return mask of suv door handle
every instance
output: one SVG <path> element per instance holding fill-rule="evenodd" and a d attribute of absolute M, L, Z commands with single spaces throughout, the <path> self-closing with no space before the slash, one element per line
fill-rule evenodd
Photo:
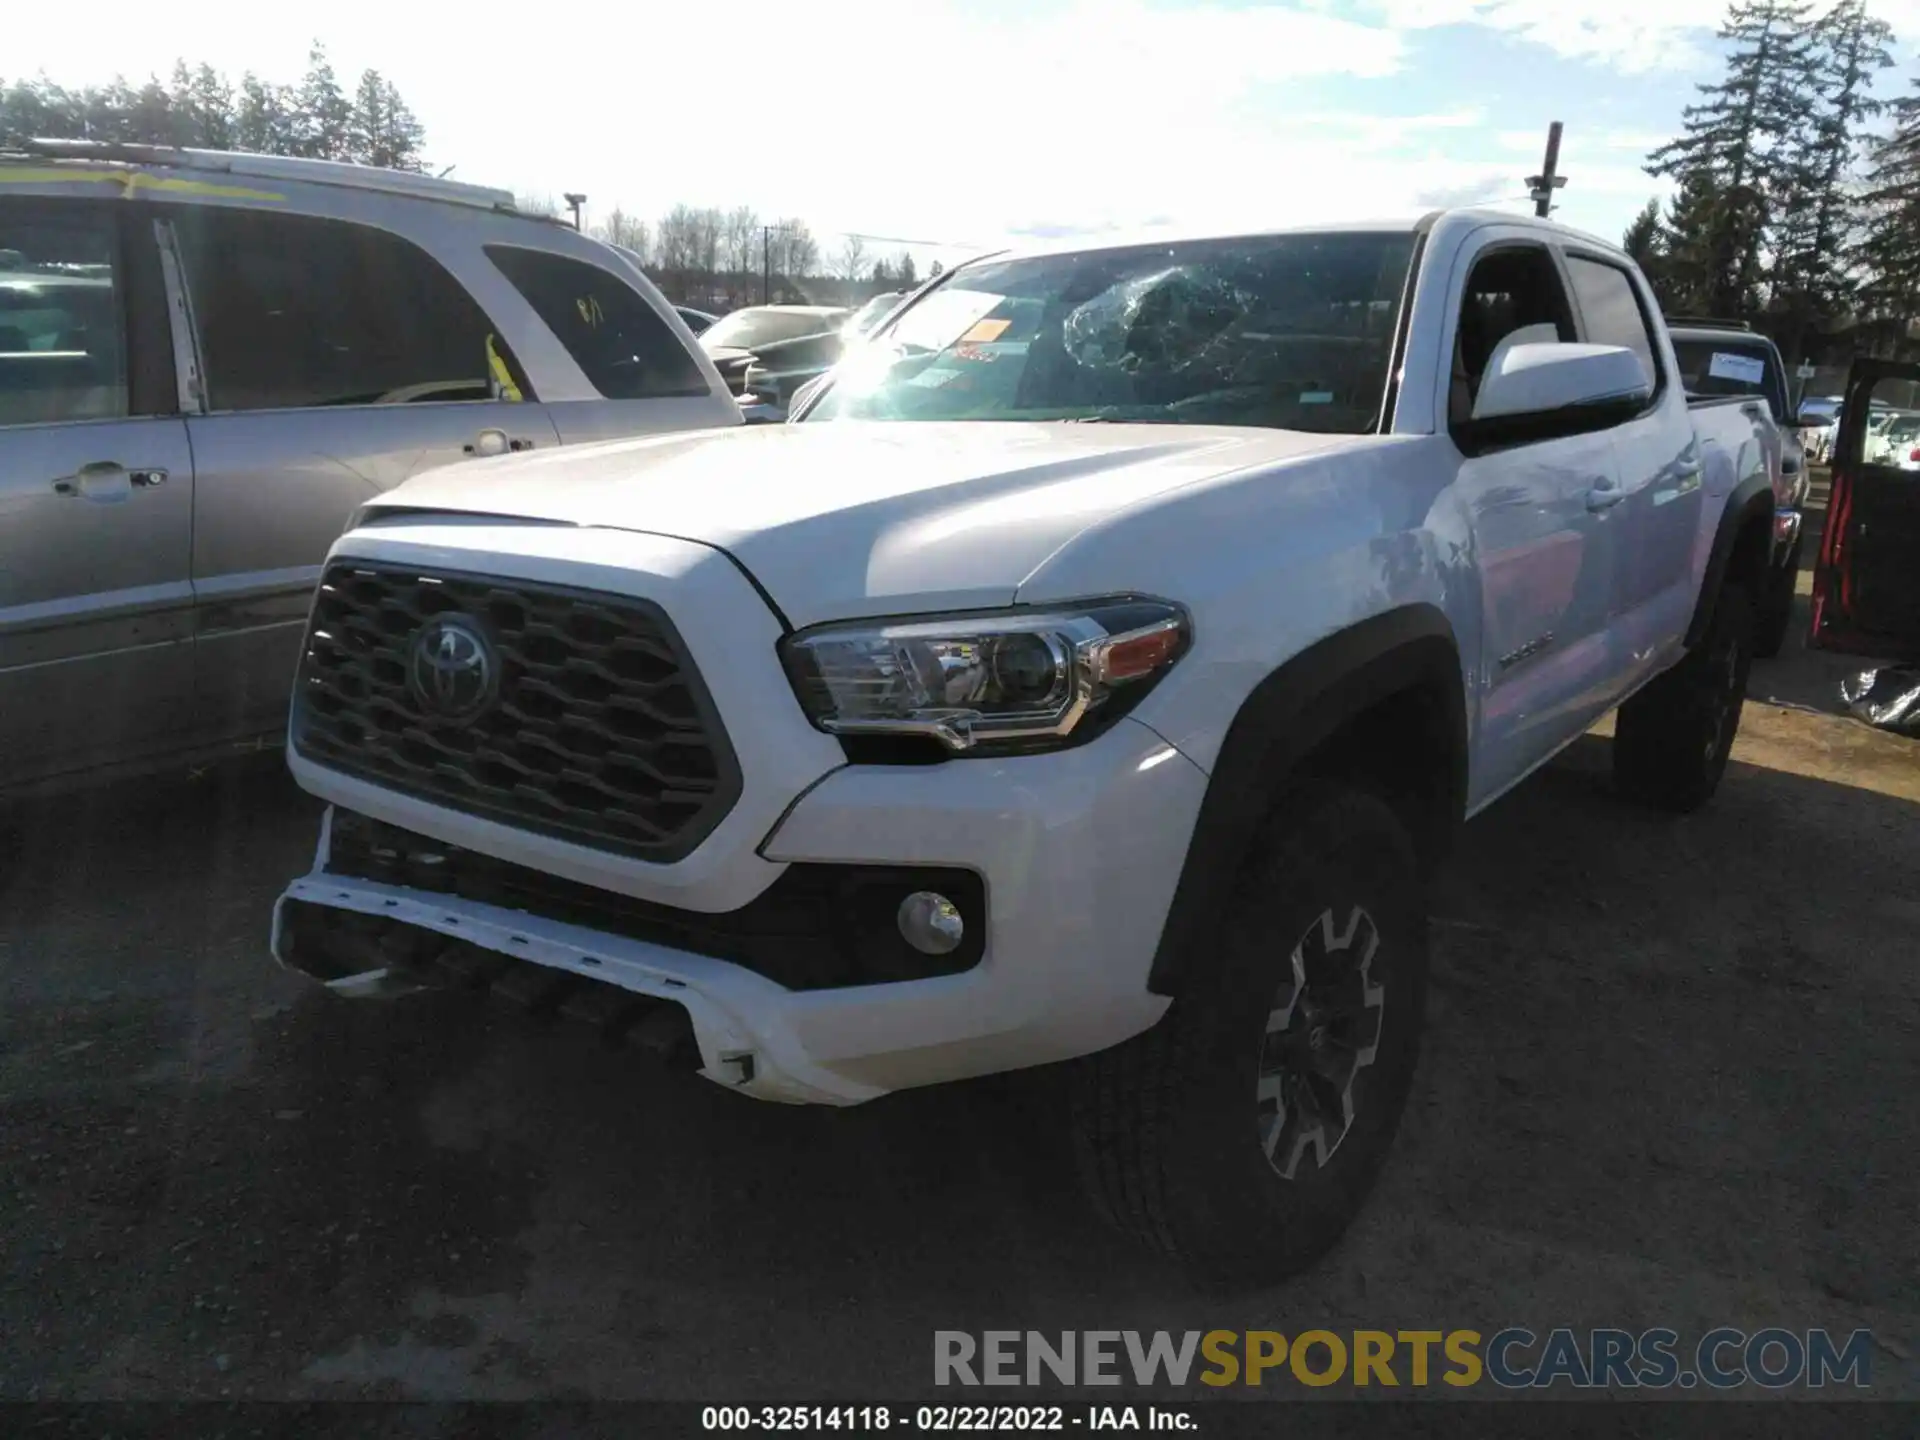
<path fill-rule="evenodd" d="M 511 452 L 518 453 L 534 448 L 534 440 L 518 437 L 511 437 L 503 430 L 494 428 L 480 430 L 474 440 L 463 445 L 464 454 L 479 456 L 492 456 Z"/>
<path fill-rule="evenodd" d="M 121 503 L 135 490 L 156 488 L 166 483 L 170 473 L 162 467 L 145 467 L 129 470 L 116 462 L 91 462 L 80 467 L 74 474 L 53 479 L 52 488 L 57 494 L 85 499 L 98 504 Z"/>
<path fill-rule="evenodd" d="M 1586 504 L 1589 512 L 1598 512 L 1609 508 L 1626 498 L 1626 491 L 1615 478 L 1602 478 L 1594 481 L 1588 492 Z"/>

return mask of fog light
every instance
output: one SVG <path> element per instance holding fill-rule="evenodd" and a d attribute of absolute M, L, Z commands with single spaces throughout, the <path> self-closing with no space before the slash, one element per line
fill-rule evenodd
<path fill-rule="evenodd" d="M 903 938 L 919 952 L 930 955 L 945 955 L 957 948 L 964 938 L 964 921 L 958 908 L 945 896 L 932 891 L 917 891 L 902 900 L 897 913 L 897 923 Z"/>

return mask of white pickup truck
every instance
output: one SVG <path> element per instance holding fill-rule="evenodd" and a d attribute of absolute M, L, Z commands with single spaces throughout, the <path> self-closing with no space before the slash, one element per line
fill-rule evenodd
<path fill-rule="evenodd" d="M 1738 398 L 1689 405 L 1647 283 L 1615 247 L 1547 222 L 1462 210 L 1408 223 L 998 254 L 959 267 L 907 305 L 785 424 L 480 460 L 417 478 L 371 503 L 333 549 L 313 606 L 287 751 L 297 781 L 329 804 L 315 865 L 276 906 L 274 955 L 349 995 L 436 980 L 476 985 L 688 1057 L 704 1076 L 755 1098 L 840 1105 L 979 1074 L 1072 1060 L 1073 1137 L 1095 1196 L 1118 1224 L 1203 1271 L 1258 1281 L 1301 1267 L 1341 1234 L 1388 1148 L 1415 1068 L 1428 966 L 1422 883 L 1465 821 L 1619 706 L 1613 762 L 1621 791 L 1673 811 L 1704 803 L 1725 770 L 1746 689 L 1754 604 L 1773 541 L 1772 418 Z"/>

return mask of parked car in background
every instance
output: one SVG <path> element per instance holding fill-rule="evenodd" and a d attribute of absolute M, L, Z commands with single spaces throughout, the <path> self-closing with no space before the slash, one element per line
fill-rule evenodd
<path fill-rule="evenodd" d="M 510 192 L 400 172 L 326 162 L 59 140 L 0 153 L 0 645 L 0 791 L 280 740 L 304 621 L 326 551 L 360 506 L 432 466 L 580 441 L 739 424 L 740 415 L 711 363 L 683 335 L 663 297 L 628 259 L 566 225 L 515 212 Z"/>
<path fill-rule="evenodd" d="M 1768 659 L 1782 650 L 1792 621 L 1793 606 L 1804 543 L 1803 518 L 1810 482 L 1802 428 L 1817 425 L 1822 417 L 1816 412 L 1803 415 L 1793 408 L 1785 366 L 1773 340 L 1739 323 L 1668 318 L 1678 367 L 1688 394 L 1700 398 L 1747 398 L 1771 417 L 1779 437 L 1773 564 L 1761 593 L 1754 597 L 1757 611 L 1755 655 Z"/>
<path fill-rule="evenodd" d="M 830 338 L 837 354 L 839 328 L 853 313 L 844 307 L 788 305 L 766 305 L 742 308 L 723 317 L 699 336 L 700 345 L 709 357 L 729 390 L 743 406 L 752 407 L 756 403 L 748 393 L 746 371 L 764 353 L 782 354 L 776 347 Z"/>
<path fill-rule="evenodd" d="M 1829 419 L 1816 431 L 1809 447 L 1809 458 L 1814 463 L 1831 464 L 1839 434 L 1845 418 L 1845 402 L 1842 398 Z M 1876 433 L 1879 426 L 1885 424 L 1893 408 L 1889 403 L 1875 399 L 1869 404 L 1871 433 Z"/>
<path fill-rule="evenodd" d="M 868 299 L 842 326 L 842 337 L 847 343 L 851 344 L 865 337 L 905 298 L 905 292 L 885 292 Z"/>
<path fill-rule="evenodd" d="M 1618 247 L 1529 216 L 1459 210 L 1396 225 L 1094 245 L 977 260 L 917 296 L 818 389 L 802 421 L 440 473 L 380 501 L 336 548 L 316 599 L 288 755 L 297 783 L 329 805 L 312 868 L 276 905 L 270 945 L 280 961 L 349 996 L 425 984 L 483 986 L 604 1041 L 636 1037 L 742 1096 L 850 1106 L 902 1089 L 1066 1061 L 1060 1137 L 1103 1212 L 1155 1250 L 1244 1287 L 1300 1270 L 1338 1241 L 1378 1174 L 1414 1079 L 1428 987 L 1427 883 L 1459 828 L 1617 708 L 1612 766 L 1623 794 L 1675 813 L 1705 804 L 1725 774 L 1747 689 L 1752 607 L 1771 555 L 1778 443 L 1766 406 L 1684 394 L 1649 285 Z M 408 687 L 409 657 L 447 655 L 444 687 Z M 382 743 L 383 716 L 441 742 L 418 751 Z"/>
<path fill-rule="evenodd" d="M 1890 410 L 1874 417 L 1864 443 L 1864 459 L 1867 463 L 1902 468 L 1920 441 L 1920 411 Z"/>

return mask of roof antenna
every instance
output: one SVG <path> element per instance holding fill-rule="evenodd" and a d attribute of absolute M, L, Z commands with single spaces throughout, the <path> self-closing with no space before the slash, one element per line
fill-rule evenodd
<path fill-rule="evenodd" d="M 452 173 L 457 168 L 457 164 L 449 164 L 446 168 L 439 172 L 436 178 L 445 178 Z"/>

